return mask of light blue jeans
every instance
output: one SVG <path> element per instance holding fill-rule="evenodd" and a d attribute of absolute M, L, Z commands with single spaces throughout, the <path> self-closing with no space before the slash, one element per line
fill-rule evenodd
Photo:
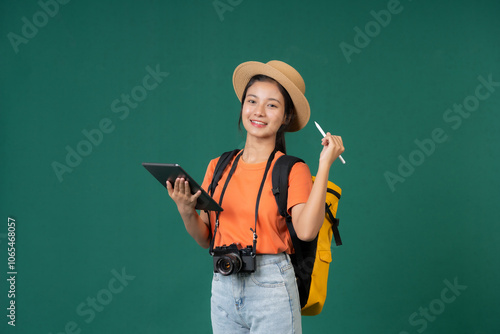
<path fill-rule="evenodd" d="M 283 253 L 274 255 L 257 255 L 257 270 L 253 273 L 242 273 L 225 276 L 215 272 L 212 284 L 211 311 L 213 334 L 242 333 L 250 333 L 254 334 L 263 333 L 269 334 L 292 333 L 298 334 L 302 333 L 301 324 L 301 314 L 299 296 L 293 266 L 288 255 Z"/>

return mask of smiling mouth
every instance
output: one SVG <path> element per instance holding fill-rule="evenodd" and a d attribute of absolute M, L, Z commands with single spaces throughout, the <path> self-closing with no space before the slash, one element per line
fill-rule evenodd
<path fill-rule="evenodd" d="M 252 120 L 250 121 L 253 125 L 261 127 L 263 126 L 265 126 L 268 124 L 260 121 Z"/>

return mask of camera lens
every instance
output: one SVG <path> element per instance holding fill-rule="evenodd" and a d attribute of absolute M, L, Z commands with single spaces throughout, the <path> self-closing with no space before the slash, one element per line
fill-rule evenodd
<path fill-rule="evenodd" d="M 240 256 L 236 254 L 232 253 L 231 253 L 221 256 L 221 258 L 217 261 L 216 266 L 216 268 L 219 273 L 226 276 L 231 274 L 234 272 L 238 272 L 241 270 L 242 264 Z"/>

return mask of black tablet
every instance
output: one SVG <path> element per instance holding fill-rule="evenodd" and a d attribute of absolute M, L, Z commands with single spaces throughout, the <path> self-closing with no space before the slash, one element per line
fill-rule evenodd
<path fill-rule="evenodd" d="M 192 194 L 195 194 L 199 190 L 203 191 L 198 200 L 195 208 L 198 210 L 219 211 L 223 211 L 222 207 L 204 190 L 178 164 L 147 163 L 141 163 L 166 189 L 166 182 L 167 180 L 174 184 L 177 177 L 185 178 L 189 183 Z"/>

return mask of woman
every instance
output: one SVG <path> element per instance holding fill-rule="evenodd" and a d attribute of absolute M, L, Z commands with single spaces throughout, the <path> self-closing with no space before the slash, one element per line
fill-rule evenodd
<path fill-rule="evenodd" d="M 240 115 L 240 122 L 246 130 L 246 140 L 244 148 L 233 160 L 225 170 L 213 196 L 218 202 L 224 189 L 222 204 L 224 211 L 218 216 L 214 213 L 196 212 L 195 203 L 201 192 L 191 195 L 188 182 L 181 178 L 176 180 L 174 184 L 167 182 L 168 193 L 175 202 L 188 232 L 202 247 L 209 248 L 217 220 L 219 224 L 212 244 L 216 247 L 238 244 L 242 247 L 251 246 L 256 236 L 256 268 L 254 272 L 242 272 L 229 275 L 214 273 L 212 285 L 211 316 L 214 333 L 291 333 L 301 333 L 300 303 L 293 268 L 288 254 L 293 253 L 293 248 L 284 218 L 279 215 L 276 202 L 272 193 L 271 174 L 265 171 L 271 169 L 275 161 L 286 152 L 284 133 L 298 131 L 306 125 L 310 116 L 309 104 L 304 95 L 305 85 L 301 76 L 294 68 L 280 61 L 271 61 L 265 64 L 258 62 L 246 62 L 236 68 L 232 78 L 235 91 L 242 104 Z M 303 163 L 294 164 L 289 177 L 288 207 L 297 236 L 304 241 L 313 240 L 321 228 L 325 214 L 324 207 L 329 171 L 333 162 L 344 150 L 341 138 L 328 133 L 320 142 L 323 146 L 319 159 L 319 165 L 314 184 L 308 166 Z M 202 187 L 206 190 L 211 182 L 218 158 L 209 163 Z"/>

